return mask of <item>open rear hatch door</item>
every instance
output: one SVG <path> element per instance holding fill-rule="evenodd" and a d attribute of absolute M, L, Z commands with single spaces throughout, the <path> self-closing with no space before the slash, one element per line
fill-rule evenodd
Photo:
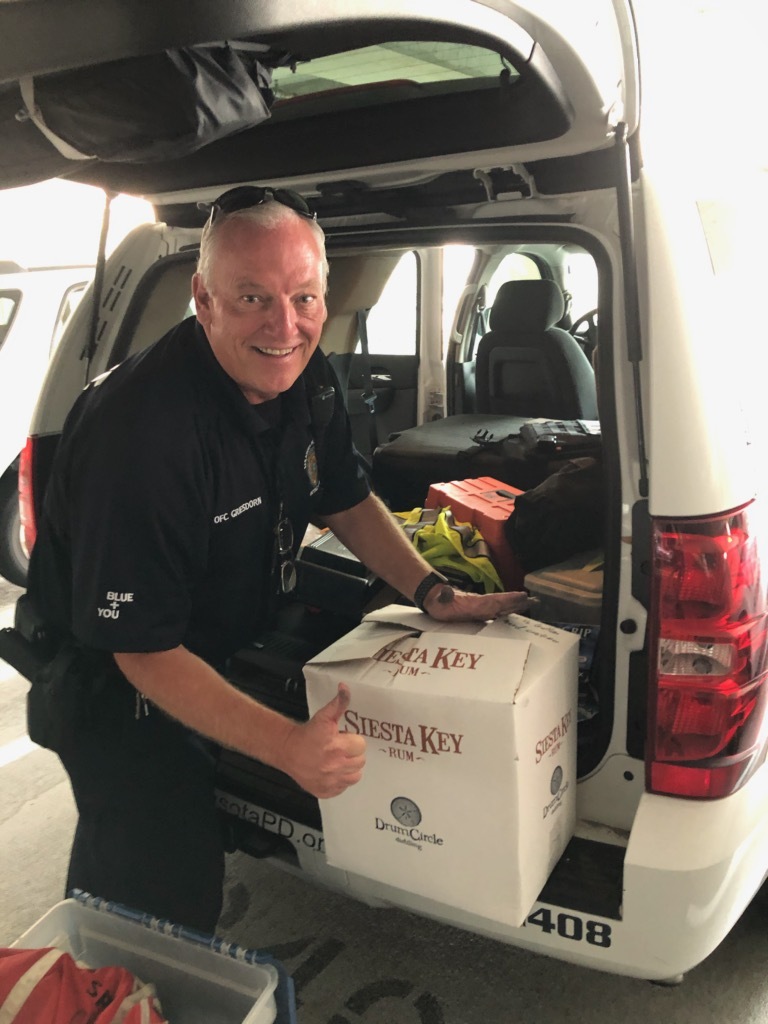
<path fill-rule="evenodd" d="M 460 0 L 445 6 L 430 0 L 387 0 L 374 6 L 363 0 L 341 0 L 212 4 L 199 0 L 163 0 L 161 18 L 148 17 L 146 5 L 138 0 L 15 0 L 0 7 L 0 187 L 16 186 L 57 176 L 151 197 L 244 181 L 304 178 L 319 185 L 338 176 L 363 180 L 386 167 L 393 180 L 428 172 L 435 157 L 443 170 L 498 166 L 583 154 L 608 147 L 618 123 L 634 134 L 638 116 L 637 71 L 630 0 L 589 0 L 573 6 L 540 0 Z"/>

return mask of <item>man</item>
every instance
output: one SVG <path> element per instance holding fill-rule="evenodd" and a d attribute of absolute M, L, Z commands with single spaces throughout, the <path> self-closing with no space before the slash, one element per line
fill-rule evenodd
<path fill-rule="evenodd" d="M 224 852 L 214 804 L 213 771 L 216 749 L 225 746 L 274 766 L 318 798 L 333 797 L 360 779 L 365 760 L 365 740 L 339 731 L 338 722 L 350 698 L 345 688 L 307 723 L 293 722 L 232 687 L 220 672 L 224 662 L 265 622 L 294 583 L 293 558 L 310 517 L 322 520 L 372 570 L 436 618 L 488 618 L 524 607 L 525 594 L 470 595 L 453 592 L 406 540 L 360 473 L 341 396 L 318 345 L 325 318 L 326 265 L 323 234 L 300 195 L 284 190 L 238 188 L 216 200 L 202 238 L 200 260 L 192 285 L 197 315 L 90 387 L 77 402 L 65 427 L 30 568 L 29 593 L 53 633 L 70 644 L 75 673 L 86 678 L 85 694 L 59 714 L 54 746 L 70 776 L 79 812 L 67 884 L 211 932 L 221 909 Z"/>

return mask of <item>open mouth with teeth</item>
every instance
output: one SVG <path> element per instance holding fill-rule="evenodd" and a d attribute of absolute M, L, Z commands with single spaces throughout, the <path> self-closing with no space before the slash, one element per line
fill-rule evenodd
<path fill-rule="evenodd" d="M 256 345 L 254 345 L 254 351 L 259 353 L 261 355 L 271 355 L 276 358 L 283 359 L 292 354 L 296 351 L 296 346 L 293 348 L 260 348 Z"/>
<path fill-rule="evenodd" d="M 296 351 L 296 347 L 285 349 L 278 349 L 255 347 L 255 349 L 258 353 L 272 357 L 285 358 L 289 356 Z"/>

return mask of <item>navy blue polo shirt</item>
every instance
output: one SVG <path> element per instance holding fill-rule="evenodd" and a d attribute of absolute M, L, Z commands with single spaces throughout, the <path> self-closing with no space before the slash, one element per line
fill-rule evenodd
<path fill-rule="evenodd" d="M 293 387 L 273 402 L 252 406 L 219 364 L 200 325 L 190 317 L 150 348 L 125 361 L 81 395 L 66 422 L 45 500 L 44 511 L 30 565 L 29 590 L 47 622 L 88 647 L 109 652 L 156 652 L 183 645 L 216 665 L 245 643 L 267 619 L 277 603 L 274 530 L 281 504 L 292 524 L 296 552 L 310 518 L 350 509 L 370 492 L 357 460 L 338 382 L 319 349 Z M 336 390 L 324 399 L 323 428 L 310 398 L 331 386 Z"/>

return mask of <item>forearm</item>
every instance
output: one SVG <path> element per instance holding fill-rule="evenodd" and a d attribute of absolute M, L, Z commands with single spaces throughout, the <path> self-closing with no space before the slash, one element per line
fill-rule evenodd
<path fill-rule="evenodd" d="M 357 505 L 343 512 L 325 517 L 325 522 L 346 547 L 372 572 L 383 579 L 407 598 L 412 599 L 415 590 L 432 568 L 410 542 L 401 527 L 397 525 L 388 509 L 375 495 L 370 495 Z"/>
<path fill-rule="evenodd" d="M 352 509 L 325 517 L 325 521 L 342 543 L 373 572 L 382 578 L 407 598 L 413 600 L 415 591 L 432 569 L 428 562 L 420 555 L 380 500 L 370 495 Z M 430 616 L 445 621 L 488 620 L 514 612 L 524 612 L 528 606 L 528 595 L 524 592 L 484 594 L 466 593 L 436 584 L 423 596 L 423 607 Z"/>
<path fill-rule="evenodd" d="M 118 667 L 139 692 L 158 707 L 190 728 L 224 746 L 283 770 L 283 752 L 290 733 L 296 727 L 290 720 L 257 702 L 234 687 L 206 663 L 182 645 L 172 650 L 147 654 L 120 653 L 114 655 Z"/>
<path fill-rule="evenodd" d="M 365 741 L 362 737 L 339 732 L 338 723 L 349 703 L 349 690 L 340 684 L 338 695 L 305 723 L 297 723 L 260 704 L 235 688 L 207 664 L 184 647 L 180 646 L 170 651 L 142 654 L 119 653 L 114 655 L 118 667 L 139 692 L 168 714 L 197 732 L 221 744 L 287 773 L 301 786 L 320 799 L 337 795 L 360 779 L 365 759 Z"/>

